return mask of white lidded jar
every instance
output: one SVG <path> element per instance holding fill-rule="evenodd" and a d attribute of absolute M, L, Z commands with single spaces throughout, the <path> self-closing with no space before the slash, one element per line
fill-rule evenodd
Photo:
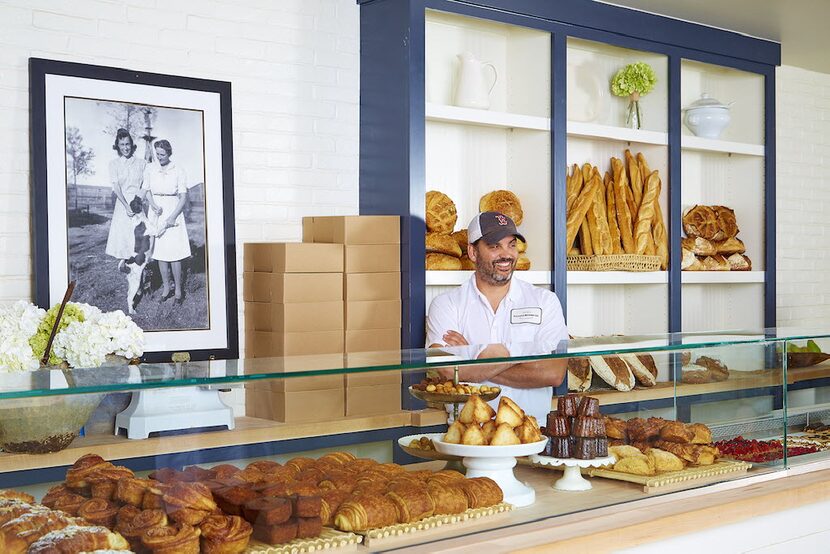
<path fill-rule="evenodd" d="M 732 103 L 725 104 L 712 97 L 707 93 L 703 93 L 700 98 L 683 110 L 685 112 L 684 121 L 685 125 L 697 136 L 705 138 L 718 139 L 722 133 L 729 124 L 731 119 L 730 112 L 730 107 Z"/>

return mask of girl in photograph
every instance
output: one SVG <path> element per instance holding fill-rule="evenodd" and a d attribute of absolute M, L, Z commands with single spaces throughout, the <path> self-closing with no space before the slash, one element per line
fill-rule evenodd
<path fill-rule="evenodd" d="M 118 266 L 119 270 L 126 273 L 125 260 L 134 255 L 135 251 L 134 229 L 137 223 L 136 214 L 129 205 L 136 196 L 143 196 L 142 187 L 143 176 L 145 169 L 145 161 L 134 156 L 136 149 L 133 139 L 127 130 L 119 128 L 112 148 L 117 152 L 118 157 L 109 163 L 109 176 L 112 189 L 116 197 L 105 250 L 106 254 L 118 259 Z"/>
<path fill-rule="evenodd" d="M 153 259 L 157 260 L 162 279 L 162 302 L 175 296 L 174 305 L 181 305 L 184 298 L 181 261 L 191 255 L 189 240 L 183 212 L 187 199 L 186 172 L 171 160 L 173 150 L 169 141 L 163 139 L 155 142 L 154 147 L 156 162 L 147 165 L 144 173 L 143 188 L 149 192 L 148 200 L 155 218 L 150 218 L 157 232 L 153 254 Z M 169 273 L 172 266 L 173 286 L 171 286 Z"/>

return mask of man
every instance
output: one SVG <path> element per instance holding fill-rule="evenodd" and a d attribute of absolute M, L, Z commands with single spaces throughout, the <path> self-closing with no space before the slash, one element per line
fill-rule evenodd
<path fill-rule="evenodd" d="M 479 359 L 527 356 L 551 352 L 561 340 L 568 340 L 568 333 L 558 298 L 552 292 L 512 278 L 518 257 L 517 239 L 525 240 L 509 217 L 497 212 L 483 212 L 475 216 L 468 226 L 468 256 L 477 268 L 470 280 L 458 288 L 435 298 L 430 306 L 427 321 L 427 345 L 433 347 L 483 345 L 475 356 Z M 528 413 L 543 423 L 551 407 L 552 387 L 563 383 L 567 369 L 567 361 L 562 358 L 515 363 L 500 363 L 459 367 L 459 380 L 500 385 L 503 394 L 513 399 Z"/>

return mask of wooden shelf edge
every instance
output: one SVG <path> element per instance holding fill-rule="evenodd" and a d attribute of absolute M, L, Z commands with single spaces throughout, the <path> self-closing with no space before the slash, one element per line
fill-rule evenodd
<path fill-rule="evenodd" d="M 681 137 L 681 148 L 685 150 L 714 152 L 761 157 L 765 156 L 765 146 L 761 144 L 743 143 L 685 135 Z"/>
<path fill-rule="evenodd" d="M 591 138 L 596 138 L 665 146 L 668 145 L 668 134 L 663 132 L 643 130 L 638 130 L 626 128 L 592 123 L 588 123 L 569 121 L 567 124 L 567 135 L 572 136 Z"/>

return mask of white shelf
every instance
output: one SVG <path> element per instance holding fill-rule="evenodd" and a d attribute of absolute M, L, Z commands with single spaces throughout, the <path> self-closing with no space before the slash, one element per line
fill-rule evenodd
<path fill-rule="evenodd" d="M 428 270 L 426 273 L 426 278 L 425 282 L 427 286 L 455 286 L 460 285 L 469 280 L 474 271 L 452 271 Z M 550 271 L 531 271 L 518 271 L 514 272 L 514 276 L 522 280 L 535 285 L 541 285 L 550 284 Z"/>
<path fill-rule="evenodd" d="M 550 118 L 479 109 L 465 108 L 439 104 L 426 103 L 426 120 L 433 121 L 511 129 L 521 129 L 545 131 L 550 131 Z"/>
<path fill-rule="evenodd" d="M 666 284 L 668 281 L 667 272 L 663 271 L 636 272 L 618 271 L 568 271 L 567 276 L 567 281 L 568 285 L 632 285 L 641 284 Z"/>
<path fill-rule="evenodd" d="M 765 271 L 683 271 L 681 274 L 682 283 L 693 284 L 731 284 L 754 283 L 764 283 L 765 279 Z"/>
<path fill-rule="evenodd" d="M 704 138 L 695 136 L 690 136 L 684 135 L 681 139 L 681 147 L 686 150 L 716 152 L 752 156 L 758 156 L 763 157 L 765 154 L 765 146 L 762 144 L 755 144 L 735 142 Z"/>
<path fill-rule="evenodd" d="M 591 138 L 597 138 L 645 144 L 662 145 L 668 145 L 668 134 L 663 132 L 629 129 L 629 128 L 589 123 L 569 121 L 567 124 L 567 134 L 570 136 L 575 136 Z"/>

